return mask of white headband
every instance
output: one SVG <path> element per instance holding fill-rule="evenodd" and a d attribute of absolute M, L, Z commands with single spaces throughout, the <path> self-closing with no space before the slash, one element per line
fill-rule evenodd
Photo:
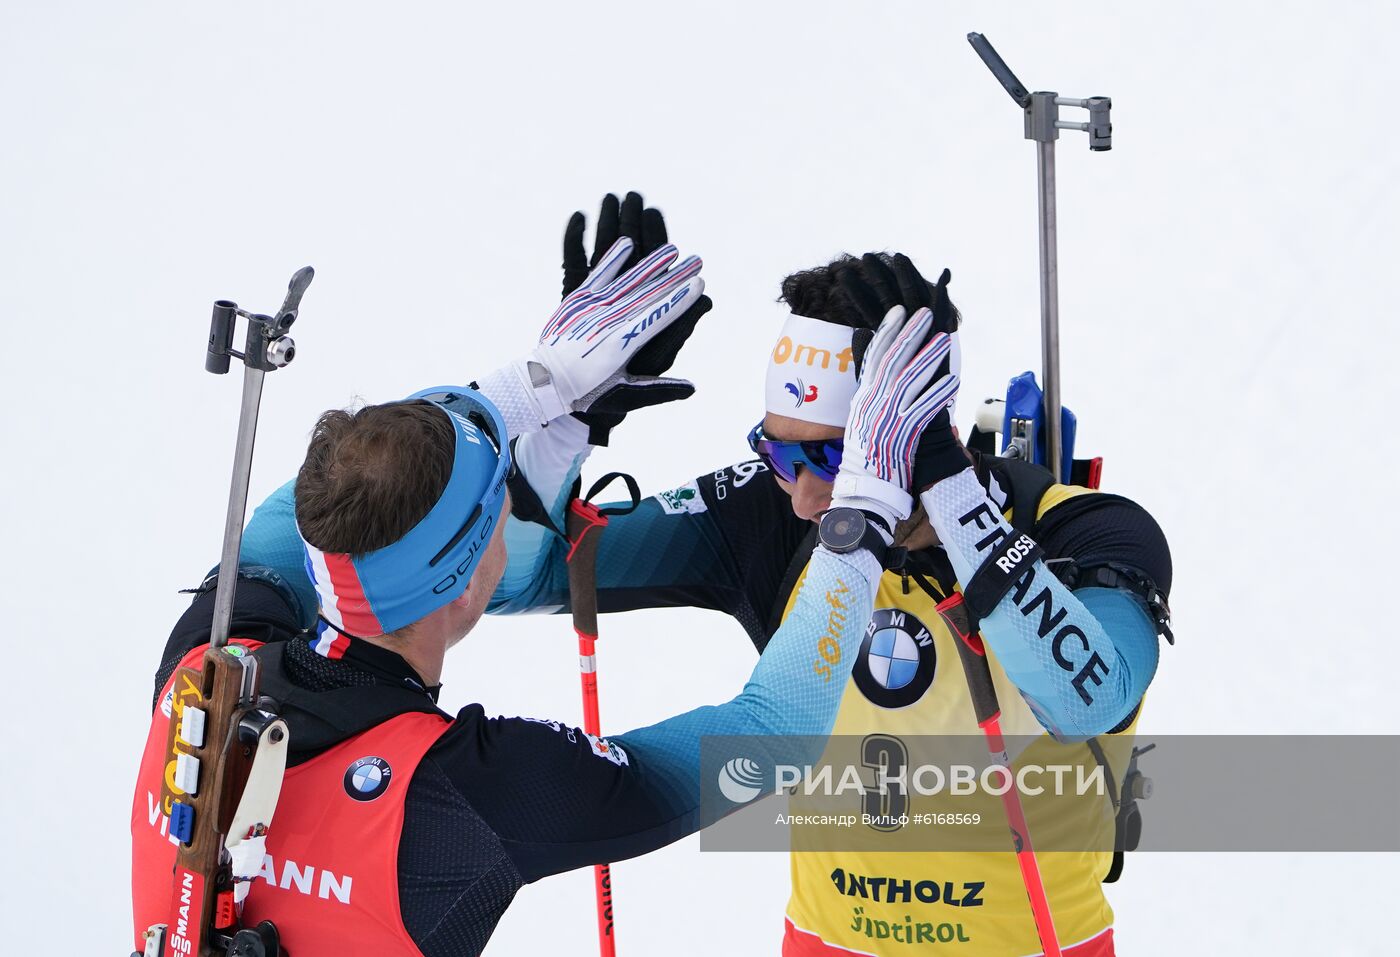
<path fill-rule="evenodd" d="M 849 406 L 858 385 L 851 345 L 854 330 L 850 327 L 793 314 L 789 316 L 778 341 L 770 355 L 766 373 L 765 392 L 765 411 L 813 423 L 843 427 L 848 419 Z"/>

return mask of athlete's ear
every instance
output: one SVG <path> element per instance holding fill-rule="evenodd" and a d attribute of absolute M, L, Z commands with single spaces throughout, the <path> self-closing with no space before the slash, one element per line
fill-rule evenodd
<path fill-rule="evenodd" d="M 467 607 L 471 602 L 473 594 L 473 586 L 475 582 L 474 577 L 469 581 L 465 590 L 456 598 L 452 600 L 451 605 L 461 607 Z"/>

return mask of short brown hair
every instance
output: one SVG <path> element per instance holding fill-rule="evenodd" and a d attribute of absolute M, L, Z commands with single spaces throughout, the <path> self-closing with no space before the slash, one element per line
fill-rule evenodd
<path fill-rule="evenodd" d="M 355 412 L 336 410 L 325 412 L 317 422 L 295 486 L 296 521 L 305 540 L 323 552 L 363 555 L 397 542 L 422 519 L 438 501 L 450 478 L 455 454 L 455 434 L 448 416 L 433 404 L 421 400 L 367 406 Z"/>

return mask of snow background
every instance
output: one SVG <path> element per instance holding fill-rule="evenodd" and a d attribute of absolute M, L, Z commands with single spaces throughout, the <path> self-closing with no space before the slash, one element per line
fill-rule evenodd
<path fill-rule="evenodd" d="M 968 30 L 985 31 L 1029 87 L 1114 97 L 1115 150 L 1091 155 L 1078 132 L 1058 149 L 1064 396 L 1081 417 L 1080 451 L 1106 454 L 1105 487 L 1136 497 L 1157 515 L 1174 545 L 1177 646 L 1164 652 L 1143 732 L 1400 732 L 1390 700 L 1399 659 L 1388 610 L 1397 444 L 1384 416 L 1397 397 L 1391 365 L 1397 198 L 1391 72 L 1382 66 L 1400 17 L 1388 3 L 933 4 L 735 3 L 683 4 L 43 3 L 0 10 L 0 312 L 11 340 L 3 361 L 3 619 L 9 623 L 7 768 L 28 783 L 0 791 L 9 865 L 0 870 L 0 927 L 118 954 L 129 940 L 127 811 L 154 663 L 190 587 L 217 558 L 238 402 L 238 381 L 207 376 L 200 361 L 213 298 L 271 311 L 295 267 L 317 267 L 297 330 L 298 362 L 268 381 L 251 495 L 255 502 L 294 472 L 318 411 L 479 376 L 524 349 L 558 300 L 558 241 L 568 212 L 634 187 L 663 208 L 683 252 L 701 252 L 715 305 L 678 364 L 701 388 L 692 402 L 633 415 L 590 471 L 625 466 L 653 493 L 745 456 L 744 434 L 761 412 L 761 363 L 784 314 L 773 302 L 780 276 L 845 251 L 905 250 L 931 274 L 948 264 L 966 321 L 964 412 L 1039 361 L 1034 159 L 1016 110 L 964 41 Z M 1388 855 L 1136 855 L 1111 895 L 1122 953 L 1379 953 L 1391 917 L 1396 857 Z M 624 953 L 776 952 L 789 882 L 784 854 L 700 854 L 694 838 L 614 869 Z M 604 730 L 618 731 L 736 693 L 754 660 L 741 629 L 716 613 L 661 611 L 607 619 L 600 649 Z M 480 700 L 489 712 L 580 719 L 574 642 L 566 619 L 488 619 L 448 660 L 446 706 Z M 589 873 L 581 871 L 525 888 L 497 931 L 492 954 L 590 953 L 595 936 Z"/>

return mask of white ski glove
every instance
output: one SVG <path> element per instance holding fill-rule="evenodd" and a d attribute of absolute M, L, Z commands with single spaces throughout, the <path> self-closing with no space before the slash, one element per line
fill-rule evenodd
<path fill-rule="evenodd" d="M 849 506 L 876 513 L 888 523 L 888 532 L 911 513 L 914 458 L 921 434 L 939 413 L 955 401 L 960 379 L 952 371 L 933 379 L 953 345 L 948 334 L 940 332 L 927 339 L 934 318 L 929 308 L 919 308 L 908 321 L 903 305 L 890 308 L 865 353 L 860 382 L 849 413 L 840 468 L 833 487 L 833 506 Z"/>
<path fill-rule="evenodd" d="M 619 272 L 634 246 L 631 239 L 624 237 L 615 242 L 581 286 L 566 297 L 544 327 L 537 347 L 528 355 L 488 375 L 479 388 L 501 411 L 511 437 L 533 432 L 567 413 L 589 411 L 596 403 L 605 404 L 609 394 L 621 386 L 664 389 L 694 388 L 681 380 L 629 375 L 624 368 L 638 350 L 683 314 L 703 294 L 702 261 L 693 255 L 678 263 L 677 247 L 666 244 L 619 276 Z"/>

